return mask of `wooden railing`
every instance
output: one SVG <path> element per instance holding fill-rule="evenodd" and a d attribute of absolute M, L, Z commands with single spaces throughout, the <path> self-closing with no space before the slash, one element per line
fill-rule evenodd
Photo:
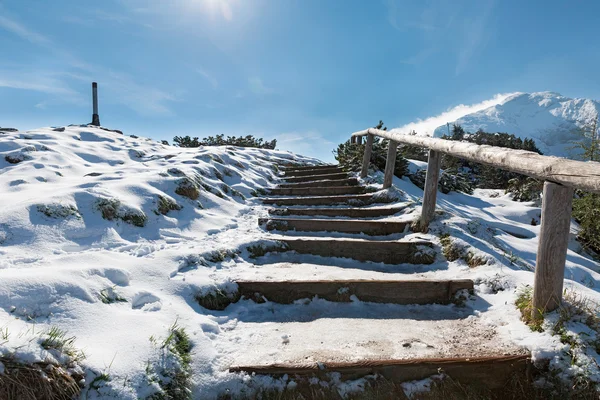
<path fill-rule="evenodd" d="M 383 187 L 390 188 L 394 174 L 397 147 L 399 143 L 430 149 L 429 153 L 421 215 L 417 225 L 419 231 L 426 232 L 435 212 L 437 190 L 442 154 L 448 155 L 518 173 L 539 179 L 544 181 L 540 234 L 536 260 L 532 314 L 532 318 L 540 318 L 543 313 L 557 309 L 562 300 L 564 273 L 570 232 L 573 192 L 577 189 L 600 193 L 600 162 L 585 162 L 550 156 L 544 156 L 533 152 L 420 136 L 397 133 L 371 128 L 351 134 L 351 143 L 362 143 L 362 137 L 367 136 L 362 168 L 360 176 L 364 178 L 368 173 L 373 141 L 375 136 L 389 140 Z"/>

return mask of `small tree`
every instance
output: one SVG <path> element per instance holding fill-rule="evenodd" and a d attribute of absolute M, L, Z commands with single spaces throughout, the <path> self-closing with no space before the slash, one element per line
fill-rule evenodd
<path fill-rule="evenodd" d="M 384 126 L 384 123 L 381 119 L 378 124 L 373 128 L 377 129 L 387 131 L 387 127 Z"/>
<path fill-rule="evenodd" d="M 577 191 L 576 196 L 573 202 L 573 217 L 580 225 L 580 230 L 578 238 L 581 243 L 588 248 L 600 254 L 600 194 Z M 598 113 L 592 122 L 583 126 L 583 127 L 575 132 L 577 138 L 571 142 L 574 146 L 570 149 L 579 149 L 581 152 L 578 157 L 585 161 L 600 161 L 600 136 L 598 130 L 599 126 L 598 121 Z"/>
<path fill-rule="evenodd" d="M 578 137 L 570 143 L 574 145 L 569 149 L 578 149 L 582 151 L 578 156 L 580 158 L 586 161 L 600 161 L 600 138 L 598 130 L 599 129 L 598 122 L 599 117 L 597 113 L 592 122 L 578 129 L 573 133 Z"/>

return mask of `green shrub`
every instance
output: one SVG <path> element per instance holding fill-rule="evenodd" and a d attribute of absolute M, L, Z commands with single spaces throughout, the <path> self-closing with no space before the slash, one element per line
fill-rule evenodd
<path fill-rule="evenodd" d="M 224 310 L 229 305 L 240 300 L 240 296 L 239 292 L 227 292 L 220 288 L 216 287 L 206 292 L 197 294 L 195 298 L 199 305 L 206 309 L 216 311 L 220 311 Z"/>
<path fill-rule="evenodd" d="M 196 200 L 200 197 L 200 192 L 198 187 L 195 182 L 190 179 L 186 177 L 180 180 L 177 185 L 177 188 L 175 189 L 175 193 L 181 196 L 186 197 L 192 200 Z"/>
<path fill-rule="evenodd" d="M 448 170 L 446 171 L 442 171 L 438 182 L 438 188 L 442 193 L 447 194 L 452 191 L 472 194 L 474 189 L 470 178 L 467 174 L 458 172 L 455 170 Z M 419 169 L 414 173 L 407 175 L 413 184 L 422 189 L 424 189 L 426 174 L 426 170 Z"/>
<path fill-rule="evenodd" d="M 159 195 L 158 198 L 158 203 L 156 213 L 159 214 L 165 215 L 170 211 L 177 211 L 182 209 L 183 208 L 179 205 L 173 200 L 167 197 Z"/>
<path fill-rule="evenodd" d="M 516 178 L 519 185 L 513 187 L 513 190 L 525 193 L 522 198 L 535 197 L 535 185 L 527 181 L 527 177 L 520 174 L 500 169 L 496 167 L 481 164 L 450 156 L 444 155 L 442 159 L 442 168 L 450 174 L 454 174 L 463 173 L 474 186 L 474 187 L 492 189 L 508 189 L 510 185 L 509 182 Z M 459 125 L 454 125 L 451 136 L 445 135 L 441 138 L 449 140 L 461 140 L 480 145 L 487 145 L 534 152 L 541 154 L 533 139 L 522 139 L 512 134 L 504 133 L 490 133 L 479 130 L 474 134 L 464 131 Z M 520 194 L 515 197 L 515 201 L 521 198 Z M 527 186 L 524 190 L 519 186 Z M 519 200 L 522 201 L 531 201 L 529 200 Z"/>
<path fill-rule="evenodd" d="M 337 149 L 333 151 L 334 157 L 344 169 L 352 171 L 359 171 L 362 167 L 365 148 L 365 144 L 351 143 L 349 139 L 346 143 L 339 144 Z M 372 166 L 379 170 L 385 169 L 389 141 L 375 138 L 372 148 L 371 159 L 370 161 Z M 408 161 L 397 151 L 394 175 L 400 178 L 406 174 L 408 170 Z"/>
<path fill-rule="evenodd" d="M 531 177 L 519 176 L 508 181 L 508 186 L 506 189 L 506 193 L 511 193 L 513 200 L 523 202 L 540 200 L 543 189 L 543 181 Z"/>
<path fill-rule="evenodd" d="M 573 202 L 573 217 L 580 225 L 580 230 L 578 236 L 578 240 L 586 247 L 600 254 L 600 195 L 595 193 L 587 193 L 579 192 Z"/>
<path fill-rule="evenodd" d="M 166 358 L 174 357 L 178 362 L 161 362 L 155 371 L 159 373 L 159 377 L 156 381 L 160 387 L 161 391 L 149 397 L 152 400 L 191 400 L 192 396 L 191 385 L 192 387 L 191 374 L 191 353 L 192 345 L 184 328 L 179 326 L 176 321 L 169 329 L 168 335 L 159 348 L 164 352 Z M 155 343 L 155 339 L 151 336 L 151 342 Z M 147 373 L 151 372 L 150 366 L 148 366 Z"/>
<path fill-rule="evenodd" d="M 120 219 L 125 222 L 140 227 L 144 227 L 148 218 L 142 211 L 132 210 L 123 210 L 119 199 L 100 199 L 96 204 L 97 209 L 100 210 L 104 219 L 111 221 L 115 219 Z"/>
<path fill-rule="evenodd" d="M 268 149 L 275 149 L 277 141 L 276 138 L 270 141 L 266 141 L 262 138 L 256 138 L 252 135 L 242 136 L 237 137 L 233 136 L 228 136 L 226 139 L 223 134 L 214 136 L 209 136 L 206 138 L 200 139 L 197 137 L 192 138 L 189 136 L 175 136 L 173 142 L 180 147 L 186 147 L 215 146 L 224 146 L 228 145 L 242 147 L 248 147 Z"/>

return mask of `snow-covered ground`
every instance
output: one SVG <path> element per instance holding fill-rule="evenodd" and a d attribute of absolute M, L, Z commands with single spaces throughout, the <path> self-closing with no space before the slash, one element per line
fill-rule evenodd
<path fill-rule="evenodd" d="M 438 193 L 439 214 L 428 235 L 415 235 L 439 243 L 439 234 L 446 233 L 461 247 L 487 262 L 472 269 L 462 259 L 448 263 L 439 248 L 435 264 L 419 267 L 366 263 L 293 254 L 273 254 L 252 260 L 245 247 L 279 238 L 278 232 L 266 232 L 257 225 L 257 218 L 266 216 L 266 209 L 252 193 L 256 188 L 276 185 L 276 165 L 289 162 L 316 163 L 320 161 L 286 152 L 232 147 L 174 148 L 143 138 L 133 138 L 89 127 L 71 126 L 62 131 L 46 128 L 28 132 L 0 133 L 0 353 L 32 362 L 58 356 L 40 346 L 40 335 L 55 326 L 76 337 L 75 345 L 87 355 L 81 363 L 86 375 L 85 398 L 141 399 L 157 390 L 153 368 L 160 356 L 160 344 L 174 323 L 185 328 L 191 339 L 194 398 L 213 398 L 227 391 L 238 394 L 249 382 L 265 385 L 272 381 L 228 373 L 229 365 L 264 359 L 274 362 L 302 356 L 315 357 L 310 345 L 324 357 L 399 356 L 403 350 L 419 355 L 437 354 L 428 345 L 444 350 L 444 332 L 455 332 L 458 319 L 472 328 L 451 339 L 458 344 L 447 351 L 467 355 L 478 346 L 521 347 L 532 352 L 536 359 L 547 358 L 567 374 L 584 373 L 600 382 L 599 355 L 589 348 L 579 349 L 573 366 L 567 356 L 569 346 L 547 332 L 533 332 L 522 323 L 514 302 L 521 287 L 532 284 L 539 227 L 530 223 L 539 219 L 540 208 L 531 203 L 516 203 L 499 191 L 477 190 L 474 195 Z M 228 287 L 234 278 L 260 278 L 265 279 L 392 278 L 470 278 L 476 281 L 476 296 L 467 300 L 466 307 L 377 305 L 358 301 L 335 305 L 319 299 L 286 306 L 242 300 L 223 311 L 208 311 L 199 306 L 194 297 L 217 286 Z M 600 303 L 600 265 L 584 253 L 574 238 L 577 226 L 573 226 L 566 272 L 566 286 Z M 404 214 L 387 218 L 405 220 L 418 215 L 422 192 L 407 179 L 394 179 L 394 185 L 401 191 L 400 202 L 413 202 Z M 394 320 L 414 320 L 412 329 L 385 343 L 374 332 L 395 332 L 402 328 Z M 599 338 L 583 324 L 569 324 L 569 331 L 587 334 L 591 341 Z M 110 378 L 90 387 L 90 383 L 103 372 Z M 382 177 L 378 172 L 370 183 L 381 183 Z M 313 322 L 314 332 L 304 329 L 306 322 Z M 409 351 L 403 344 L 417 337 Z M 493 336 L 477 339 L 481 333 L 493 332 Z M 446 320 L 446 328 L 432 319 Z"/>

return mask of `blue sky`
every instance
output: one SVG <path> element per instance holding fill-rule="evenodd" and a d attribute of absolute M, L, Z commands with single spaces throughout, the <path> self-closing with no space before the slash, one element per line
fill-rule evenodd
<path fill-rule="evenodd" d="M 339 0 L 60 0 L 0 0 L 0 126 L 12 126 L 22 129 L 91 121 L 91 81 L 99 82 L 101 124 L 127 133 L 171 140 L 174 135 L 249 134 L 278 139 L 280 148 L 331 160 L 331 150 L 354 131 L 373 126 L 381 118 L 392 128 L 439 114 L 459 104 L 477 104 L 500 93 L 552 90 L 571 97 L 600 98 L 598 71 L 600 57 L 597 30 L 600 2 L 484 0 L 475 1 Z"/>

